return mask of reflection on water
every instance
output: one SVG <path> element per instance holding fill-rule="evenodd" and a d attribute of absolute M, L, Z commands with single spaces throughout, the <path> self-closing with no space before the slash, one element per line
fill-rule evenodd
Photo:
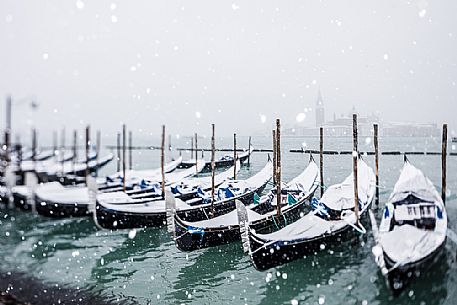
<path fill-rule="evenodd" d="M 449 240 L 444 253 L 434 265 L 398 297 L 394 298 L 386 285 L 371 256 L 371 248 L 374 242 L 371 233 L 288 264 L 262 272 L 255 270 L 238 243 L 187 253 L 180 252 L 164 229 L 151 229 L 137 230 L 134 238 L 128 238 L 129 231 L 99 231 L 94 225 L 91 218 L 77 219 L 50 219 L 15 210 L 0 210 L 0 269 L 27 272 L 49 283 L 56 283 L 86 290 L 95 295 L 102 295 L 108 300 L 120 299 L 123 303 L 214 304 L 290 304 L 295 299 L 301 304 L 454 304 L 457 290 L 456 253 L 457 246 Z M 402 163 L 402 156 L 382 156 L 380 163 L 380 208 L 375 210 L 378 218 L 398 176 Z M 339 182 L 351 172 L 351 156 L 325 156 L 324 183 L 328 185 Z M 432 139 L 381 139 L 380 149 L 439 151 L 439 141 Z M 457 195 L 453 193 L 457 186 L 457 157 L 448 157 L 448 206 L 449 225 L 452 230 L 457 231 Z M 423 169 L 435 185 L 439 186 L 441 177 L 439 156 L 410 156 L 410 161 Z M 283 153 L 283 177 L 286 182 L 302 171 L 308 162 L 309 155 Z M 248 177 L 261 169 L 267 159 L 266 154 L 259 153 L 252 156 L 250 167 L 243 167 L 239 178 Z M 134 162 L 151 167 L 158 166 L 159 160 L 157 152 L 136 154 Z M 350 138 L 328 138 L 325 143 L 326 149 L 351 149 Z M 294 148 L 299 148 L 304 139 L 284 138 L 281 144 L 285 151 Z M 253 142 L 256 148 L 270 148 L 270 139 L 254 138 Z M 305 140 L 308 148 L 318 147 L 316 138 L 310 138 Z M 221 139 L 218 145 L 231 147 L 231 139 Z M 365 160 L 373 167 L 373 156 L 364 156 Z M 370 146 L 361 141 L 361 150 L 371 150 Z M 113 163 L 105 172 L 113 171 Z M 202 148 L 209 145 L 202 140 Z"/>

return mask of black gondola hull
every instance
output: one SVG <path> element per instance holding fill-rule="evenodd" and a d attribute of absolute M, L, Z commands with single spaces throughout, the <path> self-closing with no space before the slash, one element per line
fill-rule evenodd
<path fill-rule="evenodd" d="M 215 163 L 215 168 L 223 168 L 233 166 L 234 163 L 233 160 L 216 160 Z M 179 168 L 189 168 L 195 165 L 195 163 L 189 162 L 184 162 L 179 165 Z M 211 170 L 211 162 L 206 162 L 203 171 L 207 171 Z M 249 157 L 249 155 L 245 155 L 239 158 L 241 164 L 243 164 Z"/>
<path fill-rule="evenodd" d="M 25 211 L 30 211 L 32 208 L 30 204 L 28 203 L 27 196 L 22 195 L 24 194 L 17 193 L 13 193 L 13 200 L 15 207 Z"/>
<path fill-rule="evenodd" d="M 413 281 L 419 278 L 421 274 L 432 268 L 439 259 L 444 252 L 445 246 L 445 242 L 433 252 L 429 255 L 416 262 L 404 265 L 404 266 L 394 268 L 396 262 L 392 261 L 384 252 L 384 259 L 387 270 L 392 270 L 388 273 L 386 278 L 387 284 L 392 291 L 394 295 L 398 296 L 401 292 L 405 290 Z"/>
<path fill-rule="evenodd" d="M 251 252 L 250 256 L 254 266 L 258 270 L 265 270 L 302 258 L 306 256 L 313 255 L 323 250 L 330 248 L 358 237 L 361 234 L 357 232 L 350 226 L 346 226 L 340 230 L 311 239 L 293 243 L 289 243 L 281 241 L 266 245 L 262 241 L 258 241 L 252 234 L 248 234 L 249 238 Z M 363 217 L 362 221 L 365 225 L 367 221 L 366 217 Z"/>
<path fill-rule="evenodd" d="M 166 225 L 166 212 L 142 213 L 133 213 L 107 208 L 97 202 L 95 211 L 96 215 L 96 219 L 100 227 L 108 229 L 126 229 L 133 228 L 160 227 Z M 207 204 L 201 207 L 196 206 L 194 209 L 183 211 L 184 215 L 191 214 L 197 217 L 203 218 L 213 212 L 210 205 Z M 235 208 L 235 200 L 229 200 L 225 202 L 216 204 L 214 211 L 216 215 L 227 213 Z M 252 203 L 254 199 L 254 192 L 261 192 L 266 185 L 266 183 L 259 188 L 240 197 L 236 198 L 247 204 Z M 122 203 L 118 203 L 119 206 L 122 206 Z"/>
<path fill-rule="evenodd" d="M 178 249 L 185 251 L 191 251 L 199 249 L 221 245 L 241 240 L 239 225 L 221 227 L 216 229 L 214 228 L 189 228 L 179 217 L 175 217 L 175 243 Z M 311 197 L 308 197 L 283 213 L 279 218 L 275 215 L 252 223 L 250 226 L 259 233 L 269 233 L 284 227 L 287 223 L 291 223 L 299 219 L 309 209 L 309 205 L 306 204 Z"/>
<path fill-rule="evenodd" d="M 56 218 L 75 217 L 81 217 L 88 216 L 92 213 L 89 209 L 89 204 L 85 203 L 73 203 L 75 204 L 61 203 L 54 202 L 47 200 L 43 200 L 37 196 L 35 196 L 35 208 L 37 213 L 43 216 Z"/>
<path fill-rule="evenodd" d="M 224 230 L 201 230 L 197 228 L 193 230 L 180 224 L 176 224 L 176 228 L 175 230 L 177 238 L 175 243 L 178 249 L 182 251 L 189 251 L 226 244 L 240 240 L 239 226 L 229 227 Z"/>
<path fill-rule="evenodd" d="M 161 227 L 166 225 L 166 212 L 160 213 L 161 212 L 148 214 L 144 213 L 131 213 L 107 208 L 97 202 L 95 210 L 95 215 L 98 226 L 107 229 L 127 229 L 136 228 L 157 227 Z"/>
<path fill-rule="evenodd" d="M 66 174 L 81 177 L 85 177 L 86 173 L 86 169 L 84 168 L 85 169 L 81 169 L 74 171 L 70 171 L 62 175 L 62 173 L 56 173 L 50 174 L 46 172 L 38 172 L 36 173 L 39 181 L 41 183 L 57 181 L 64 183 Z M 96 165 L 89 166 L 89 173 L 92 173 L 91 174 L 96 172 L 101 168 L 108 164 L 112 159 L 113 158 L 104 160 L 103 161 Z"/>

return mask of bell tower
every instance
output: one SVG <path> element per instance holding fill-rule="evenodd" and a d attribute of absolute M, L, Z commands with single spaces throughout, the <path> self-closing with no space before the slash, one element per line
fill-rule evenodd
<path fill-rule="evenodd" d="M 318 128 L 324 125 L 325 121 L 325 114 L 323 101 L 320 89 L 319 87 L 318 96 L 316 102 L 315 112 L 316 120 L 316 127 Z"/>

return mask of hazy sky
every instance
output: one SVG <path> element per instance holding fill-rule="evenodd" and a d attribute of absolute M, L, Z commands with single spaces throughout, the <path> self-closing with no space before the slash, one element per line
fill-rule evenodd
<path fill-rule="evenodd" d="M 389 121 L 448 122 L 453 128 L 457 113 L 457 1 L 384 1 L 213 1 L 31 1 L 1 0 L 0 5 L 0 96 L 10 93 L 17 99 L 35 95 L 41 107 L 32 114 L 25 103 L 15 106 L 13 127 L 25 132 L 33 122 L 44 133 L 65 125 L 67 129 L 80 128 L 89 122 L 107 133 L 113 133 L 124 121 L 137 132 L 160 132 L 160 125 L 165 122 L 171 132 L 182 134 L 210 132 L 210 123 L 215 122 L 219 134 L 248 134 L 255 130 L 269 129 L 274 118 L 280 116 L 285 124 L 293 124 L 305 108 L 313 108 L 319 86 L 324 99 L 327 120 L 335 113 L 348 113 L 354 105 L 363 114 L 378 112 L 383 119 Z M 305 124 L 314 125 L 314 112 L 305 117 Z M 0 123 L 4 126 L 3 114 Z"/>

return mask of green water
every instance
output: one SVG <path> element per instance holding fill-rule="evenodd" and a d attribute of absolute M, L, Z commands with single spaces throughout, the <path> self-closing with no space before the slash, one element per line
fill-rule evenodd
<path fill-rule="evenodd" d="M 238 243 L 187 253 L 179 252 L 164 229 L 137 230 L 134 238 L 129 238 L 129 230 L 115 231 L 97 230 L 91 218 L 54 220 L 12 209 L 2 209 L 0 213 L 0 270 L 25 272 L 51 284 L 57 283 L 86 291 L 91 294 L 103 295 L 108 300 L 119 300 L 123 303 L 156 304 L 297 304 L 342 304 L 456 304 L 457 297 L 456 246 L 448 239 L 444 256 L 397 298 L 393 297 L 379 272 L 371 254 L 371 248 L 374 242 L 370 230 L 356 241 L 342 244 L 319 253 L 264 272 L 255 270 Z M 316 138 L 284 138 L 282 142 L 283 152 L 283 178 L 288 181 L 306 167 L 308 155 L 286 153 L 290 148 L 299 148 L 304 141 L 309 149 L 318 147 Z M 380 165 L 381 205 L 387 199 L 398 176 L 402 163 L 402 156 L 382 156 Z M 454 192 L 457 188 L 457 156 L 448 158 L 448 196 L 447 205 L 450 229 L 457 232 L 457 198 Z M 435 139 L 405 139 L 380 140 L 381 149 L 440 151 L 440 142 Z M 352 165 L 350 156 L 325 156 L 325 181 L 327 185 L 339 182 L 349 173 Z M 435 185 L 441 185 L 440 156 L 411 156 L 410 161 L 425 172 Z M 135 168 L 158 166 L 159 160 L 157 152 L 135 152 Z M 242 168 L 240 176 L 247 177 L 261 169 L 267 158 L 266 154 L 259 153 L 252 155 L 251 166 Z M 328 138 L 325 144 L 326 149 L 351 150 L 350 138 Z M 258 137 L 252 141 L 256 148 L 269 148 L 270 139 Z M 371 149 L 372 144 L 366 139 L 360 139 L 360 150 Z M 230 139 L 220 139 L 217 144 L 229 147 Z M 374 163 L 372 155 L 364 158 L 372 167 Z M 115 169 L 114 163 L 103 171 L 107 173 Z M 182 139 L 177 145 L 188 145 Z M 202 140 L 201 145 L 206 147 L 208 143 Z M 239 143 L 245 143 L 247 139 L 240 139 Z M 377 209 L 378 220 L 381 209 Z"/>

